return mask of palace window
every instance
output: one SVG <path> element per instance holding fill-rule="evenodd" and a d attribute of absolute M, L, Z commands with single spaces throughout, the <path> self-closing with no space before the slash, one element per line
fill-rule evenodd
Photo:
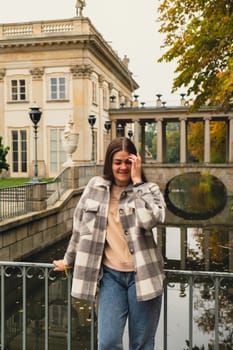
<path fill-rule="evenodd" d="M 64 130 L 60 128 L 53 128 L 51 129 L 50 130 L 50 171 L 53 176 L 57 175 L 62 169 L 62 165 L 66 160 L 66 156 L 62 143 L 62 138 Z"/>
<path fill-rule="evenodd" d="M 51 77 L 50 80 L 50 99 L 53 100 L 63 100 L 67 99 L 67 86 L 66 78 L 64 77 Z"/>
<path fill-rule="evenodd" d="M 97 104 L 97 83 L 94 81 L 92 81 L 92 102 L 93 104 Z"/>
<path fill-rule="evenodd" d="M 23 130 L 12 130 L 11 133 L 11 141 L 12 147 L 11 145 L 12 155 L 12 169 L 14 173 L 26 173 L 27 171 L 27 157 L 28 159 L 27 150 L 27 131 L 22 129 Z"/>
<path fill-rule="evenodd" d="M 103 88 L 103 108 L 106 109 L 108 108 L 108 93 L 106 88 Z"/>
<path fill-rule="evenodd" d="M 12 79 L 11 82 L 11 101 L 26 101 L 26 80 L 24 79 Z"/>

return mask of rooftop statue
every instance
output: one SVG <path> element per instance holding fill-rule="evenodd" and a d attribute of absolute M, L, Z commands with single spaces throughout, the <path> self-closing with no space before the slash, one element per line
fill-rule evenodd
<path fill-rule="evenodd" d="M 86 4 L 85 0 L 77 0 L 76 3 L 76 16 L 81 17 L 82 17 L 83 8 L 87 5 Z"/>

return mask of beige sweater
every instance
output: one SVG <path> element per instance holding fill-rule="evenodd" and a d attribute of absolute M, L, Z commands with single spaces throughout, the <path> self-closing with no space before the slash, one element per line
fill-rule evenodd
<path fill-rule="evenodd" d="M 113 185 L 111 189 L 111 194 L 109 206 L 108 220 L 105 249 L 103 261 L 103 264 L 113 269 L 120 271 L 126 272 L 130 271 L 134 271 L 134 265 L 132 256 L 129 250 L 125 234 L 124 233 L 119 216 L 118 204 L 120 196 L 124 188 Z"/>

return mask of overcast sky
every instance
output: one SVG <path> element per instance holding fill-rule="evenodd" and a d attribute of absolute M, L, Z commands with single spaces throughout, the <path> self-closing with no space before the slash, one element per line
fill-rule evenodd
<path fill-rule="evenodd" d="M 158 32 L 159 24 L 156 20 L 159 0 L 86 0 L 86 6 L 83 13 L 85 17 L 89 17 L 95 27 L 110 44 L 114 50 L 118 53 L 119 57 L 123 58 L 125 54 L 130 58 L 129 68 L 141 88 L 135 92 L 139 95 L 140 102 L 146 101 L 147 105 L 151 105 L 155 101 L 157 92 L 163 95 L 162 99 L 169 105 L 178 105 L 180 98 L 180 91 L 172 95 L 171 90 L 174 73 L 175 64 L 162 63 L 157 63 L 157 59 L 161 56 L 162 52 L 160 48 L 162 41 L 162 37 Z M 56 19 L 71 18 L 75 16 L 75 6 L 76 0 L 1 0 L 0 17 L 0 22 L 5 23 L 27 21 Z"/>

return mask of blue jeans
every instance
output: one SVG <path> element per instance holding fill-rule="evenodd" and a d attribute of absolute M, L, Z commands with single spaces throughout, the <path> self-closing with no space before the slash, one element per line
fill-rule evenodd
<path fill-rule="evenodd" d="M 104 273 L 102 279 L 101 278 L 98 306 L 98 350 L 123 350 L 123 334 L 127 319 L 128 317 L 129 337 L 129 350 L 154 350 L 154 342 L 160 314 L 162 297 L 160 296 L 147 301 L 137 301 L 136 297 L 135 278 L 135 272 L 120 272 L 104 266 Z"/>

